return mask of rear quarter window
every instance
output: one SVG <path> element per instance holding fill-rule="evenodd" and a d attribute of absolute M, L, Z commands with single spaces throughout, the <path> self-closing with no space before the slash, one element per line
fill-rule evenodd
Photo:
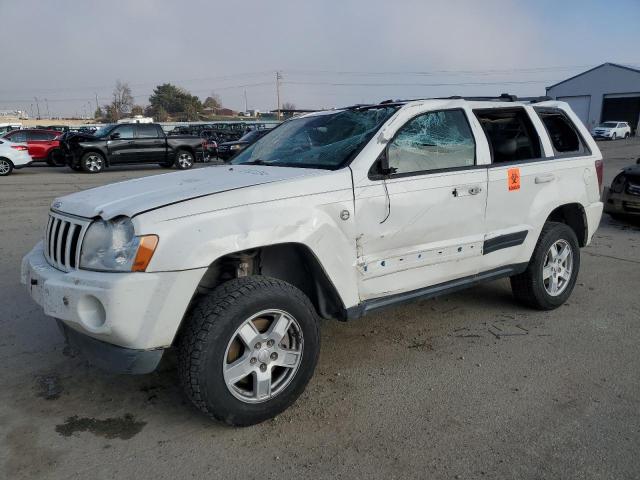
<path fill-rule="evenodd" d="M 534 108 L 544 125 L 549 137 L 556 156 L 587 155 L 590 153 L 574 124 L 562 110 L 558 109 Z"/>

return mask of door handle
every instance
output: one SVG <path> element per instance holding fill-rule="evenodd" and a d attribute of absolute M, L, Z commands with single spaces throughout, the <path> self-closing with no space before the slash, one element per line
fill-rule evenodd
<path fill-rule="evenodd" d="M 465 190 L 457 187 L 453 189 L 452 194 L 455 198 L 460 197 L 468 195 L 475 195 L 479 194 L 482 190 L 482 186 L 475 186 L 469 187 L 469 188 Z"/>
<path fill-rule="evenodd" d="M 555 178 L 556 177 L 552 174 L 548 174 L 546 175 L 536 176 L 535 179 L 535 184 L 540 184 L 552 182 Z"/>

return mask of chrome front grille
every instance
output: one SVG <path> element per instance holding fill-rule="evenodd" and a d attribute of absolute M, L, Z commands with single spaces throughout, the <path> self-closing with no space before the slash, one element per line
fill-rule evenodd
<path fill-rule="evenodd" d="M 90 223 L 88 220 L 59 214 L 50 211 L 49 220 L 45 232 L 45 256 L 48 262 L 54 267 L 60 270 L 67 272 L 78 268 L 80 259 L 80 249 L 83 237 Z"/>

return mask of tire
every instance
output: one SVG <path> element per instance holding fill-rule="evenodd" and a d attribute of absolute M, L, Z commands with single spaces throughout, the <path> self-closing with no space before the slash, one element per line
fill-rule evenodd
<path fill-rule="evenodd" d="M 61 151 L 57 149 L 54 149 L 48 154 L 46 162 L 49 166 L 56 167 L 64 166 L 64 158 Z"/>
<path fill-rule="evenodd" d="M 617 139 L 617 134 L 614 132 L 611 137 L 612 142 L 613 141 Z"/>
<path fill-rule="evenodd" d="M 176 151 L 174 164 L 178 170 L 187 170 L 193 167 L 195 159 L 192 153 L 185 149 L 181 149 Z"/>
<path fill-rule="evenodd" d="M 13 164 L 10 160 L 6 158 L 0 157 L 0 176 L 7 176 L 11 174 L 14 168 Z"/>
<path fill-rule="evenodd" d="M 286 282 L 263 276 L 240 277 L 222 284 L 211 293 L 198 299 L 187 315 L 178 340 L 178 364 L 180 379 L 187 396 L 199 410 L 214 419 L 235 426 L 250 426 L 274 417 L 294 403 L 304 390 L 313 374 L 319 356 L 320 340 L 317 315 L 308 298 L 299 290 Z M 270 384 L 267 397 L 262 395 L 258 388 L 258 377 L 265 381 L 260 385 Z M 283 321 L 288 325 L 282 338 L 271 329 L 279 322 L 279 330 L 285 331 Z M 228 377 L 236 374 L 240 366 L 243 372 L 233 380 Z M 235 363 L 235 369 L 228 368 Z"/>
<path fill-rule="evenodd" d="M 511 285 L 514 296 L 521 304 L 540 310 L 552 310 L 564 304 L 571 294 L 575 285 L 580 265 L 580 252 L 577 238 L 573 230 L 563 223 L 547 222 L 543 228 L 528 266 L 524 273 L 510 277 Z M 563 262 L 555 263 L 553 259 L 552 246 L 555 250 L 556 258 L 561 258 L 565 247 L 569 248 L 569 253 Z M 555 284 L 557 290 L 553 294 Z"/>
<path fill-rule="evenodd" d="M 103 171 L 105 163 L 104 157 L 100 153 L 94 152 L 87 152 L 81 157 L 80 164 L 82 171 L 89 173 L 99 173 Z"/>
<path fill-rule="evenodd" d="M 629 132 L 626 132 L 624 136 L 624 140 L 625 139 L 629 138 L 630 135 Z"/>

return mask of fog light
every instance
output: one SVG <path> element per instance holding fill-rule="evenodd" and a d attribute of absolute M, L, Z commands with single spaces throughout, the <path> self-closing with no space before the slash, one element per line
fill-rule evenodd
<path fill-rule="evenodd" d="M 89 330 L 96 330 L 103 326 L 106 320 L 106 313 L 103 305 L 99 299 L 91 295 L 84 295 L 78 302 L 77 307 L 77 311 L 81 321 Z"/>

